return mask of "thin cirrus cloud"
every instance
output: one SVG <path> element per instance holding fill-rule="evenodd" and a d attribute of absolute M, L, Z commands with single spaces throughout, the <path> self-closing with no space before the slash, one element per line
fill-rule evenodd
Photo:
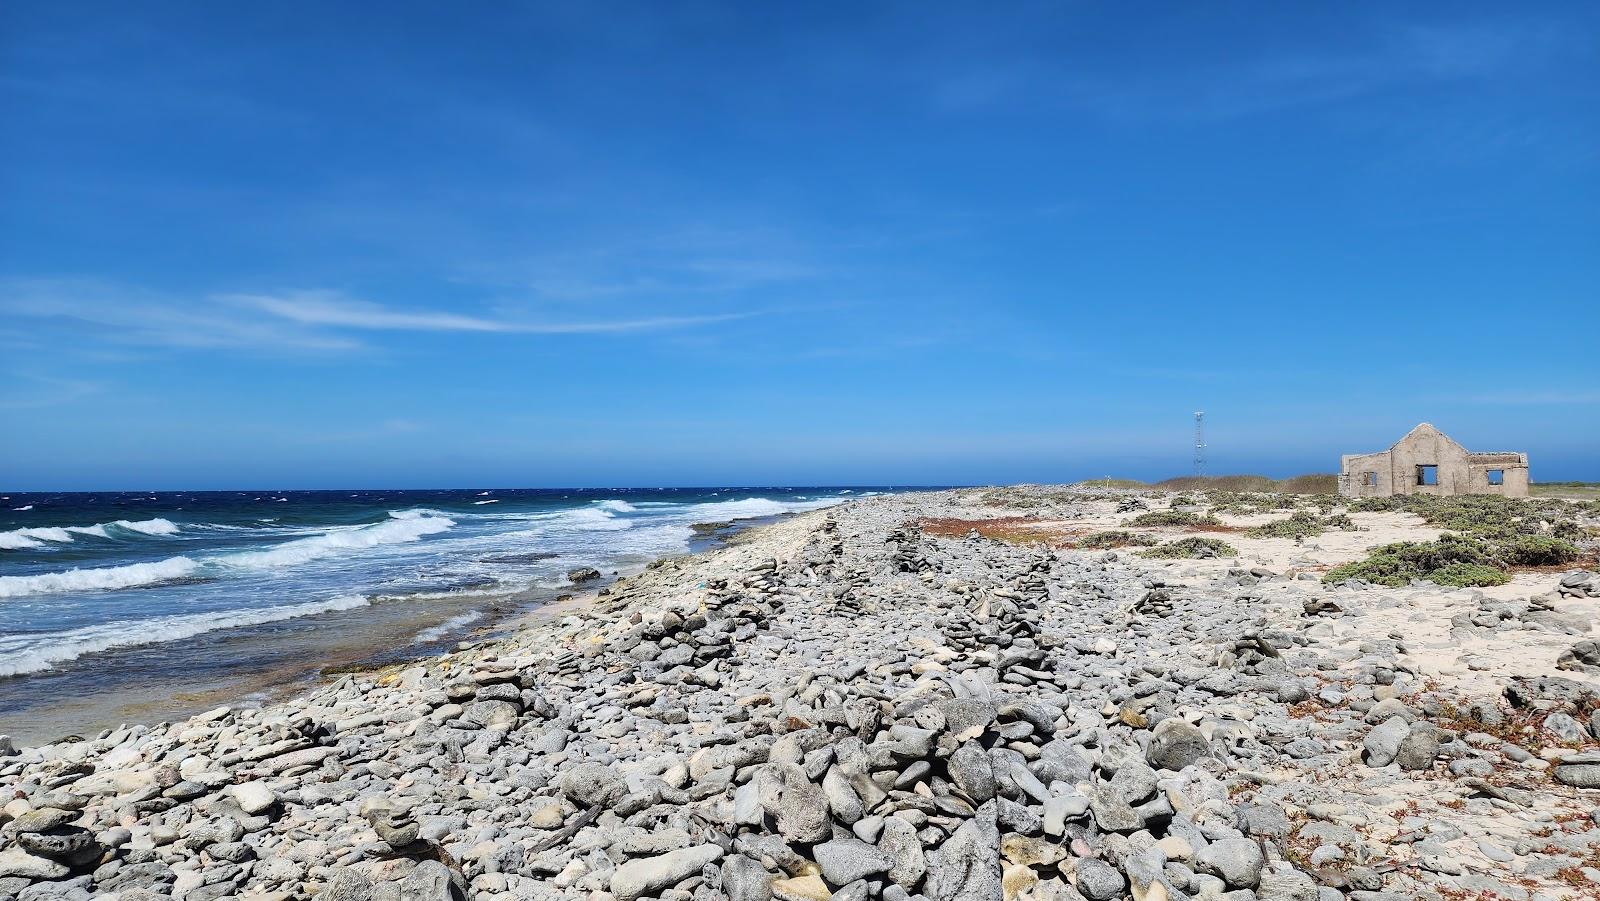
<path fill-rule="evenodd" d="M 307 292 L 281 296 L 233 295 L 224 299 L 300 324 L 373 330 L 444 331 L 543 334 L 588 334 L 648 331 L 729 321 L 758 315 L 752 312 L 684 316 L 665 316 L 565 322 L 537 321 L 508 318 L 490 318 L 432 311 L 402 311 L 367 302 L 319 292 Z"/>
<path fill-rule="evenodd" d="M 188 300 L 91 281 L 17 280 L 0 283 L 0 319 L 32 320 L 94 336 L 110 343 L 197 349 L 220 348 L 259 348 L 307 351 L 334 351 L 360 348 L 364 344 L 351 333 L 393 331 L 562 335 L 642 333 L 714 324 L 758 316 L 760 311 L 698 315 L 638 316 L 572 321 L 551 321 L 517 317 L 469 315 L 436 310 L 398 309 L 323 290 L 277 294 L 221 294 Z"/>

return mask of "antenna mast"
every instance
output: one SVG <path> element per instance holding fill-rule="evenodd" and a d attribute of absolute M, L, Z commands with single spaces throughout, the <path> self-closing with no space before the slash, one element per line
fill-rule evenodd
<path fill-rule="evenodd" d="M 1196 476 L 1203 476 L 1205 464 L 1205 448 L 1203 419 L 1205 415 L 1203 411 L 1194 412 L 1195 430 L 1194 471 Z"/>

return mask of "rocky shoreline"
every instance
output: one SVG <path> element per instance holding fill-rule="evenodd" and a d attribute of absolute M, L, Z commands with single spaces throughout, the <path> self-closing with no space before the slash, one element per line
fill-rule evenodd
<path fill-rule="evenodd" d="M 1599 651 L 1587 638 L 1600 579 L 1580 572 L 1525 575 L 1497 590 L 1325 585 L 1300 545 L 1241 542 L 1237 558 L 1157 561 L 1117 552 L 924 532 L 919 523 L 1010 516 L 977 491 L 879 496 L 761 526 L 706 554 L 659 561 L 559 616 L 442 657 L 345 677 L 295 700 L 257 710 L 220 708 L 179 723 L 121 727 L 91 739 L 0 753 L 0 899 L 264 899 L 735 899 L 739 901 L 1256 898 L 1276 901 L 1595 897 L 1600 891 Z M 1113 522 L 1131 493 L 1039 489 L 1027 515 L 1067 522 Z M 1522 651 L 1517 665 L 1498 663 L 1503 646 Z M 1379 525 L 1399 514 L 1357 514 Z"/>

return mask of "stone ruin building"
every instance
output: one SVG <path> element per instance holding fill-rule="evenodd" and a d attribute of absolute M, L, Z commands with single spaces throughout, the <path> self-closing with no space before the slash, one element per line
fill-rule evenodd
<path fill-rule="evenodd" d="M 1430 424 L 1422 422 L 1386 451 L 1376 453 L 1342 456 L 1338 486 L 1340 496 L 1365 497 L 1417 494 L 1457 495 L 1487 494 L 1526 498 L 1529 494 L 1528 456 L 1523 452 L 1472 453 Z"/>

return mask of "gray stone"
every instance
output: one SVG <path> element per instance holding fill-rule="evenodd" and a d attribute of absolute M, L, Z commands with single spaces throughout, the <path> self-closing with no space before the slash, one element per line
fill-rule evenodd
<path fill-rule="evenodd" d="M 262 782 L 254 781 L 232 786 L 231 792 L 240 809 L 246 814 L 252 816 L 262 814 L 274 806 L 278 800 L 272 789 Z"/>
<path fill-rule="evenodd" d="M 1395 756 L 1395 761 L 1403 770 L 1418 771 L 1431 769 L 1440 750 L 1440 745 L 1435 728 L 1422 722 L 1411 727 L 1406 737 L 1401 743 Z"/>
<path fill-rule="evenodd" d="M 1248 836 L 1264 837 L 1279 840 L 1287 838 L 1291 829 L 1289 821 L 1282 808 L 1274 804 L 1258 805 L 1249 803 L 1238 808 L 1236 812 L 1236 821 L 1238 828 Z"/>
<path fill-rule="evenodd" d="M 402 901 L 464 901 L 464 891 L 456 884 L 451 872 L 440 862 L 433 860 L 425 860 L 420 862 L 414 870 L 400 881 L 398 898 Z"/>
<path fill-rule="evenodd" d="M 1002 898 L 1001 868 L 999 862 L 999 835 L 996 823 L 996 805 L 992 801 L 981 806 L 975 816 L 965 822 L 941 845 L 928 875 L 925 893 L 931 901 L 997 901 Z"/>
<path fill-rule="evenodd" d="M 730 901 L 768 901 L 772 896 L 772 876 L 757 862 L 741 854 L 733 854 L 724 858 L 721 868 L 722 890 Z"/>
<path fill-rule="evenodd" d="M 76 865 L 100 856 L 101 851 L 92 834 L 80 828 L 64 827 L 48 833 L 22 833 L 15 836 L 17 845 L 32 854 Z"/>
<path fill-rule="evenodd" d="M 1552 775 L 1555 780 L 1564 784 L 1580 788 L 1600 788 L 1600 764 L 1585 763 L 1577 764 L 1568 763 L 1555 766 L 1552 771 Z"/>
<path fill-rule="evenodd" d="M 1041 781 L 1047 784 L 1058 781 L 1073 785 L 1089 781 L 1092 774 L 1092 766 L 1079 752 L 1078 747 L 1058 739 L 1047 743 L 1040 748 L 1040 756 L 1032 765 L 1032 770 Z"/>
<path fill-rule="evenodd" d="M 48 858 L 33 855 L 19 847 L 13 846 L 0 852 L 0 878 L 11 877 L 19 877 L 35 880 L 45 880 L 60 879 L 68 875 L 69 869 L 66 865 Z"/>
<path fill-rule="evenodd" d="M 1143 818 L 1117 792 L 1105 785 L 1094 787 L 1089 796 L 1089 807 L 1096 823 L 1101 830 L 1109 832 L 1131 832 L 1143 828 Z"/>
<path fill-rule="evenodd" d="M 877 843 L 877 848 L 893 860 L 887 875 L 892 882 L 908 891 L 914 890 L 928 870 L 922 844 L 913 825 L 898 816 L 887 816 L 884 821 L 883 829 Z"/>
<path fill-rule="evenodd" d="M 706 866 L 722 859 L 724 852 L 719 846 L 709 843 L 678 850 L 654 857 L 634 859 L 620 865 L 613 872 L 609 883 L 612 894 L 620 901 L 632 901 L 646 895 L 654 895 L 698 873 Z"/>
<path fill-rule="evenodd" d="M 626 781 L 610 767 L 600 763 L 591 762 L 578 764 L 565 770 L 560 777 L 559 786 L 563 795 L 576 804 L 585 807 L 597 806 L 608 807 L 620 800 L 627 792 Z"/>
<path fill-rule="evenodd" d="M 326 885 L 317 897 L 319 901 L 369 901 L 373 895 L 373 884 L 366 876 L 357 871 L 344 867 L 337 867 Z"/>
<path fill-rule="evenodd" d="M 1079 892 L 1090 901 L 1111 901 L 1121 896 L 1127 882 L 1121 873 L 1107 863 L 1095 858 L 1084 858 L 1077 861 L 1075 875 L 1076 886 Z"/>
<path fill-rule="evenodd" d="M 1169 717 L 1156 725 L 1152 733 L 1152 738 L 1146 752 L 1146 757 L 1151 766 L 1160 769 L 1178 771 L 1209 755 L 1209 745 L 1203 733 L 1196 727 L 1176 717 Z"/>
<path fill-rule="evenodd" d="M 1365 758 L 1368 765 L 1376 767 L 1386 766 L 1394 761 L 1401 744 L 1410 734 L 1410 726 L 1403 717 L 1395 716 L 1370 730 L 1364 740 Z"/>
<path fill-rule="evenodd" d="M 1201 871 L 1219 877 L 1231 888 L 1253 888 L 1259 884 L 1265 861 L 1260 848 L 1255 842 L 1247 839 L 1223 839 L 1212 843 L 1200 851 L 1196 857 L 1197 868 Z"/>
<path fill-rule="evenodd" d="M 888 872 L 895 862 L 890 856 L 872 845 L 853 837 L 836 839 L 816 845 L 812 854 L 822 870 L 822 874 L 829 883 L 836 886 L 844 886 L 871 875 Z"/>
<path fill-rule="evenodd" d="M 779 834 L 790 841 L 808 844 L 828 839 L 832 831 L 828 800 L 822 789 L 800 776 L 794 776 L 784 785 L 778 805 L 777 822 Z"/>
<path fill-rule="evenodd" d="M 957 748 L 950 757 L 947 764 L 949 773 L 956 786 L 978 805 L 995 798 L 996 782 L 992 762 L 987 751 L 976 742 L 969 742 Z"/>
<path fill-rule="evenodd" d="M 1570 744 L 1579 744 L 1584 742 L 1588 737 L 1585 729 L 1571 716 L 1563 712 L 1557 711 L 1546 717 L 1543 724 L 1543 730 L 1548 733 L 1559 742 Z"/>
<path fill-rule="evenodd" d="M 1257 901 L 1319 901 L 1320 897 L 1319 887 L 1310 876 L 1294 870 L 1263 872 L 1256 893 Z"/>
<path fill-rule="evenodd" d="M 72 823 L 78 819 L 80 815 L 77 811 L 70 811 L 53 808 L 42 808 L 25 812 L 12 822 L 12 829 L 18 833 L 43 832 Z"/>

